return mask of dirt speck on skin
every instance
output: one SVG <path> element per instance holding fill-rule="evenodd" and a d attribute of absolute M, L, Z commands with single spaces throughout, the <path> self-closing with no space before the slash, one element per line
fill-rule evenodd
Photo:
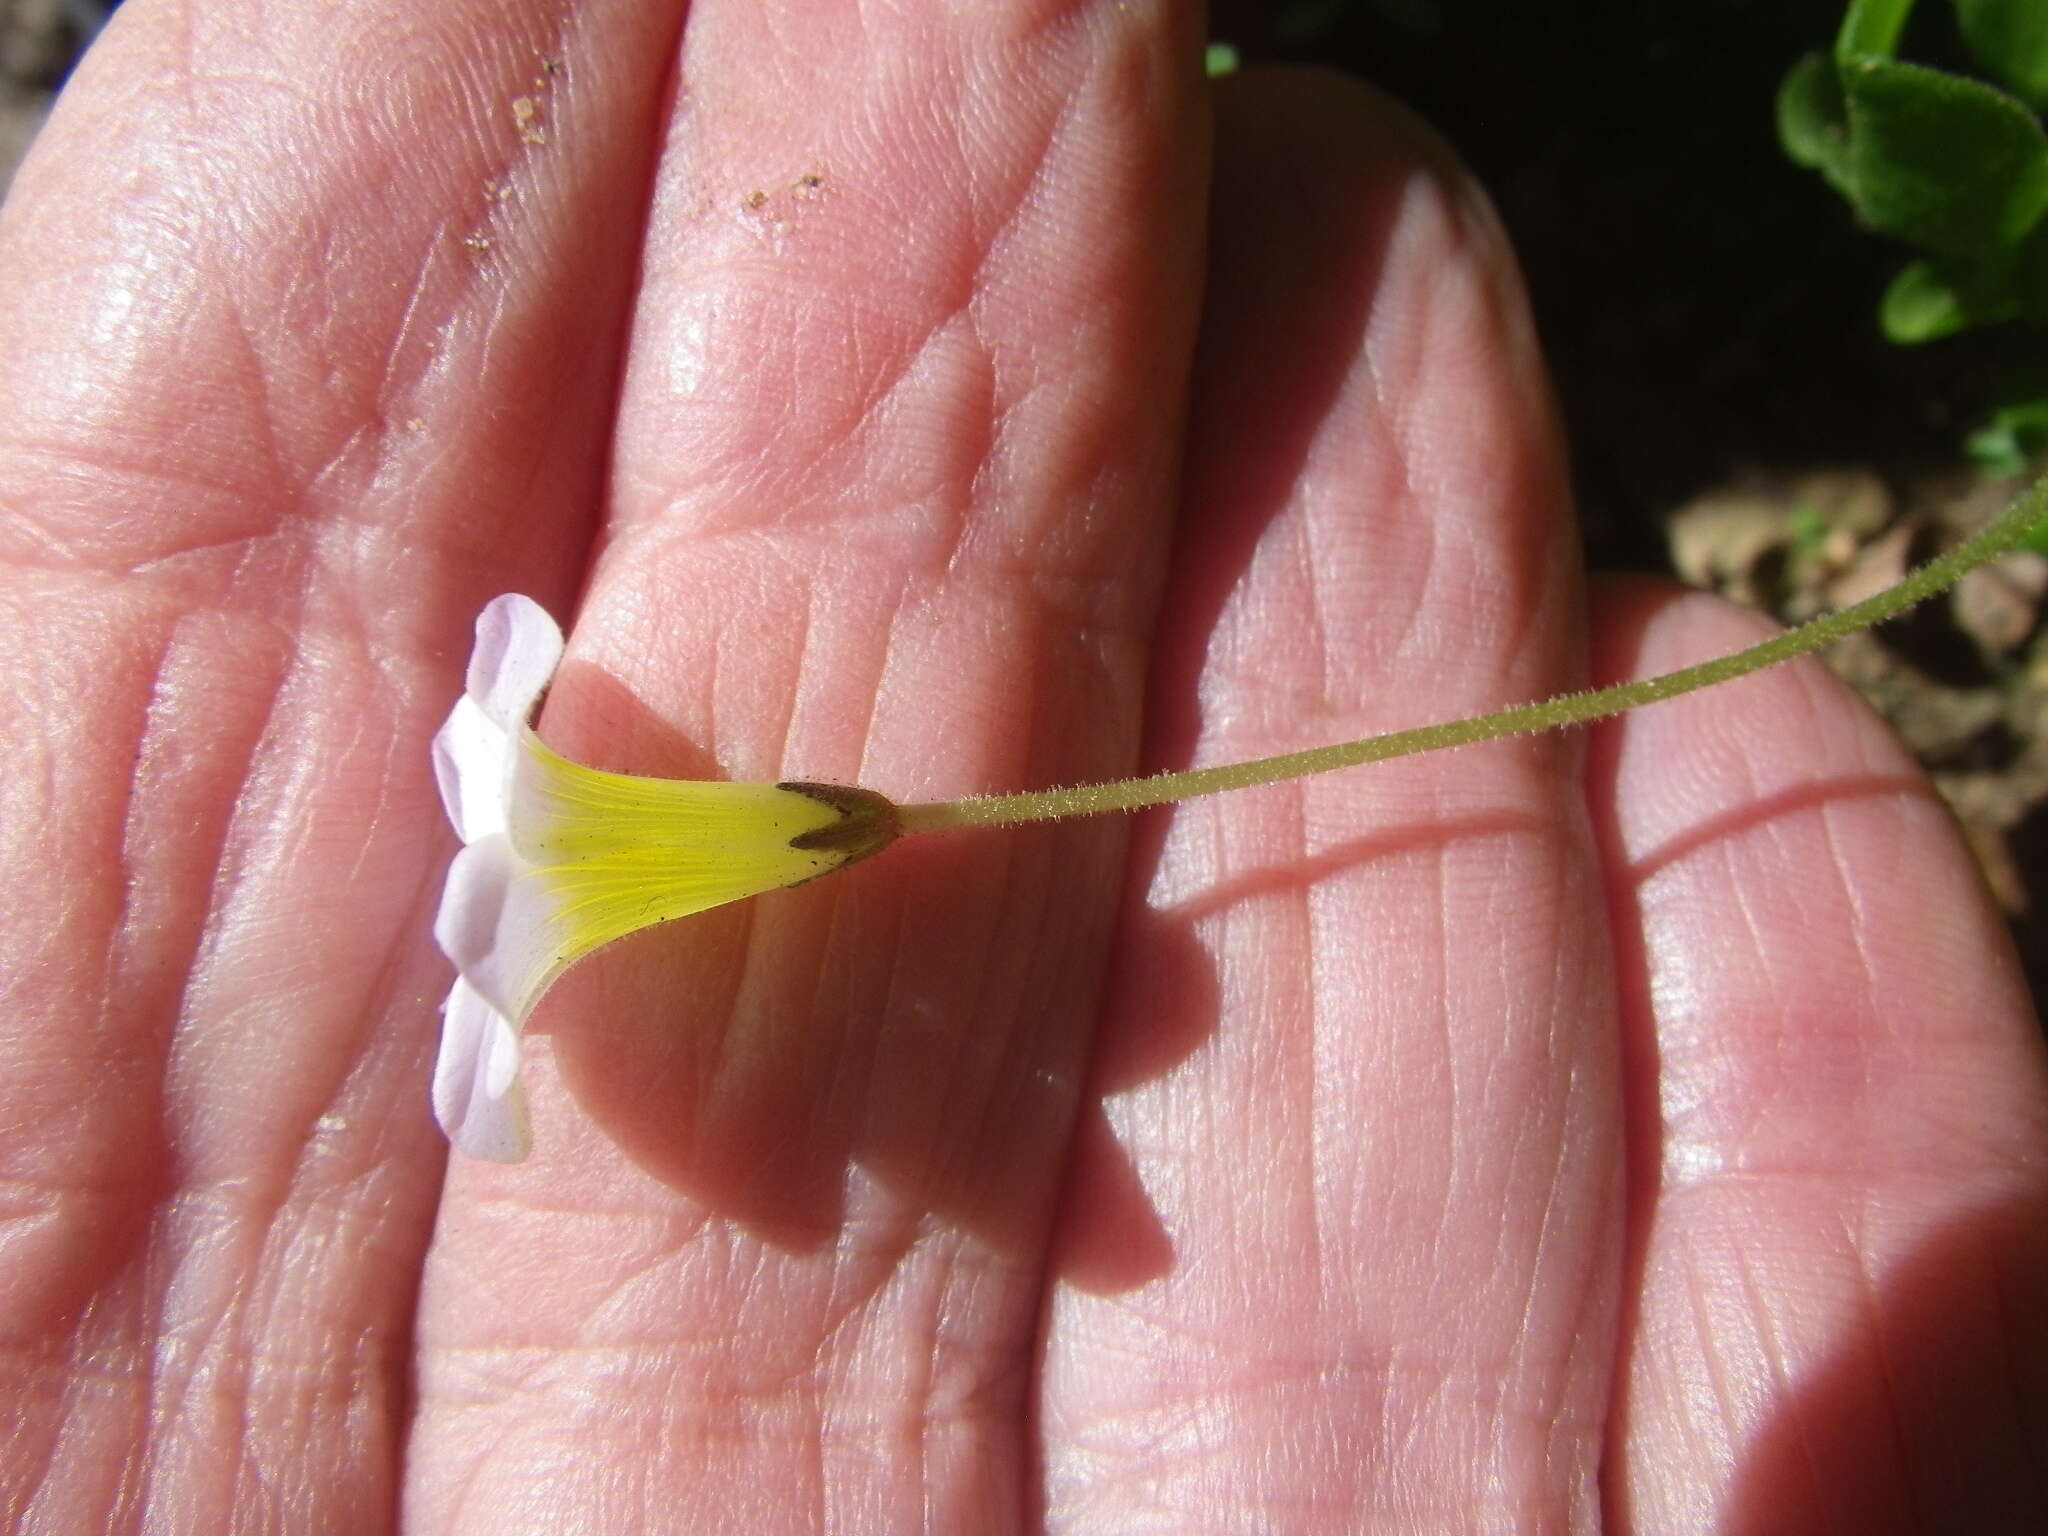
<path fill-rule="evenodd" d="M 542 146 L 548 142 L 547 129 L 542 117 L 542 104 L 530 95 L 513 98 L 511 109 L 520 140 L 525 143 Z"/>
<path fill-rule="evenodd" d="M 816 202 L 823 194 L 826 179 L 822 173 L 809 171 L 777 184 L 774 191 L 759 189 L 749 191 L 739 201 L 739 207 L 745 214 L 753 216 L 758 231 L 772 241 L 779 242 L 794 231 L 797 205 Z"/>

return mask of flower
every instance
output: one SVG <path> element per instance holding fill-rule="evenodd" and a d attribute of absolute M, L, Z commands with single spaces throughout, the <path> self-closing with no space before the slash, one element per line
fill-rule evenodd
<path fill-rule="evenodd" d="M 842 786 L 678 781 L 601 772 L 563 758 L 542 743 L 529 721 L 562 656 L 563 638 L 550 616 L 532 599 L 508 594 L 490 602 L 479 616 L 464 694 L 433 742 L 433 763 L 444 806 L 463 844 L 449 870 L 433 933 L 459 974 L 446 1000 L 432 1096 L 436 1116 L 455 1148 L 471 1156 L 508 1163 L 528 1156 L 532 1139 L 519 1075 L 520 1033 L 543 993 L 569 966 L 602 946 L 643 928 L 823 875 L 886 847 L 896 832 L 895 807 L 879 794 Z"/>

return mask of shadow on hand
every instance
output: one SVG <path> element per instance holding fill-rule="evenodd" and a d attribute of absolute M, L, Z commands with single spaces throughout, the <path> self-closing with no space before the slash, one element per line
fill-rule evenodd
<path fill-rule="evenodd" d="M 1117 820 L 916 838 L 833 878 L 650 930 L 599 953 L 565 977 L 543 1006 L 556 1060 L 580 1106 L 646 1173 L 780 1247 L 823 1247 L 876 1208 L 848 1200 L 863 1175 L 889 1191 L 895 1220 L 931 1213 L 963 1226 L 1003 1255 L 1027 1260 L 1039 1253 L 1062 1181 L 1068 1210 L 1052 1260 L 1058 1277 L 1095 1292 L 1131 1289 L 1170 1268 L 1175 1250 L 1102 1109 L 1101 1099 L 1167 1072 L 1199 1048 L 1218 1025 L 1218 984 L 1198 926 L 1238 902 L 1302 889 L 1376 858 L 1505 829 L 1512 817 L 1385 831 L 1282 868 L 1251 870 L 1165 909 L 1142 898 L 1163 846 L 1167 818 L 1147 818 L 1130 862 Z M 615 680 L 585 672 L 578 709 L 602 708 L 616 740 L 642 743 L 662 726 Z M 1136 892 L 1115 931 L 1119 962 L 1105 1001 L 1102 974 L 1112 909 L 1121 889 Z M 661 753 L 671 771 L 705 771 L 691 749 Z"/>
<path fill-rule="evenodd" d="M 1951 1222 L 1870 1283 L 1864 1310 L 1828 1356 L 1805 1369 L 1769 1422 L 1750 1434 L 1725 1483 L 1730 1490 L 1711 1529 L 1720 1536 L 1775 1536 L 1779 1533 L 2019 1533 L 2040 1530 L 2048 1495 L 2048 1189 L 1973 1211 Z M 1649 1019 L 1651 968 L 1633 892 L 1664 869 L 1729 839 L 1819 808 L 1869 799 L 1934 798 L 1933 788 L 1917 773 L 1843 773 L 1793 786 L 1701 822 L 1625 864 L 1613 921 L 1624 1014 Z M 1663 1156 L 1658 1042 L 1646 1029 L 1624 1036 L 1631 1215 L 1624 1291 L 1641 1294 Z M 1588 766 L 1595 801 L 1613 802 L 1619 737 L 1611 730 L 1598 736 Z M 1619 1354 L 1628 1359 L 1640 1319 L 1625 1316 Z M 1625 632 L 1617 655 L 1632 656 L 1639 627 Z"/>
<path fill-rule="evenodd" d="M 1489 825 L 1397 829 L 1286 869 L 1239 872 L 1224 888 L 1162 912 L 1145 900 L 1168 817 L 1146 818 L 1128 861 L 1124 818 L 910 839 L 847 873 L 636 937 L 578 967 L 550 999 L 558 1060 L 577 1099 L 638 1164 L 669 1185 L 785 1247 L 821 1246 L 876 1209 L 854 1193 L 871 1176 L 894 1196 L 894 1215 L 935 1213 L 964 1225 L 1000 1252 L 1035 1262 L 1062 1193 L 1068 1204 L 1052 1261 L 1059 1276 L 1092 1289 L 1131 1288 L 1171 1265 L 1173 1245 L 1109 1126 L 1100 1098 L 1171 1070 L 1218 1027 L 1218 981 L 1196 928 L 1204 914 L 1265 891 L 1308 884 L 1380 854 L 1495 829 Z M 1186 766 L 1201 734 L 1201 685 L 1213 637 L 1270 521 L 1292 503 L 1319 435 L 1363 357 L 1390 242 L 1421 178 L 1464 184 L 1439 147 L 1398 110 L 1324 77 L 1283 75 L 1221 93 L 1234 131 L 1221 139 L 1211 237 L 1211 304 L 1203 317 L 1179 553 L 1147 703 L 1146 769 Z M 705 776 L 710 763 L 613 680 L 587 672 L 573 678 L 578 710 L 628 771 Z M 1330 136 L 1333 121 L 1358 132 L 1363 158 Z M 1055 738 L 1051 763 L 1073 772 Z M 1118 962 L 1103 994 L 1111 942 Z"/>
<path fill-rule="evenodd" d="M 1124 824 L 1113 820 L 909 839 L 843 874 L 645 932 L 596 955 L 565 977 L 543 1006 L 557 1061 L 580 1106 L 647 1173 L 781 1247 L 822 1247 L 878 1208 L 850 1198 L 864 1176 L 888 1190 L 892 1223 L 931 1212 L 962 1225 L 1003 1254 L 1027 1259 L 1040 1252 L 1075 1132 L 1114 911 L 1126 878 Z M 605 766 L 703 776 L 709 765 L 614 678 L 569 664 L 579 735 L 595 719 L 614 748 Z M 1163 1070 L 1195 1046 L 1216 1015 L 1214 988 L 1186 924 L 1138 915 L 1117 938 L 1173 982 L 1172 1017 L 1207 1023 L 1151 1055 L 1151 1070 Z M 1116 1261 L 1076 1260 L 1100 1284 L 1137 1284 L 1171 1263 L 1171 1246 L 1125 1159 L 1109 1158 L 1092 1196 L 1118 1211 L 1125 1252 Z M 1108 1135 L 1099 1107 L 1080 1108 L 1081 1141 L 1099 1148 Z"/>
<path fill-rule="evenodd" d="M 1726 1536 L 1761 1536 L 1779 1532 L 1960 1533 L 1983 1536 L 2040 1531 L 2048 1506 L 2048 1193 L 1975 1211 L 1941 1230 L 1873 1288 L 1854 1335 L 1802 1383 L 1737 1471 L 1727 1517 L 1716 1529 Z"/>

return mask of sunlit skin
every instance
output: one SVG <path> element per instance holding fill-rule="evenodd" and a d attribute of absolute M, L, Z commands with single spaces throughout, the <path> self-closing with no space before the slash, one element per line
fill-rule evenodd
<path fill-rule="evenodd" d="M 486 599 L 528 591 L 574 627 L 539 730 L 558 751 L 622 773 L 859 783 L 911 803 L 1305 748 L 1685 665 L 1763 632 L 1708 598 L 1579 578 L 1558 433 L 1510 254 L 1478 190 L 1424 130 L 1360 87 L 1310 76 L 1202 80 L 1200 15 L 1165 3 L 810 4 L 355 0 L 301 6 L 130 0 L 71 88 L 0 215 L 0 612 L 11 657 L 0 690 L 0 1330 L 0 1517 L 27 1531 L 1765 1531 L 2007 1528 L 2045 1498 L 2048 1074 L 2013 956 L 1948 818 L 1896 742 L 1811 661 L 1572 734 L 1489 744 L 1123 818 L 914 837 L 842 874 L 652 931 L 594 957 L 550 992 L 527 1045 L 536 1152 L 514 1167 L 449 1160 L 426 1103 L 445 965 L 428 932 L 453 842 L 426 761 Z"/>

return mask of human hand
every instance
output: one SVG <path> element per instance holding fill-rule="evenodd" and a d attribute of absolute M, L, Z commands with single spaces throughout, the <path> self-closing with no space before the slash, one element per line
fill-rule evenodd
<path fill-rule="evenodd" d="M 0 960 L 9 1524 L 39 1530 L 1542 1530 L 1996 1529 L 2036 1494 L 2048 1136 L 2040 1043 L 1999 926 L 1926 783 L 1857 703 L 1805 665 L 1569 736 L 1492 745 L 1110 821 L 915 840 L 838 877 L 638 937 L 568 976 L 544 1007 L 528 1070 L 540 1145 L 524 1166 L 447 1165 L 425 1101 L 444 966 L 427 934 L 450 842 L 425 762 L 483 600 L 518 588 L 577 620 L 541 729 L 562 751 L 639 773 L 852 780 L 909 800 L 1251 756 L 1485 709 L 1732 647 L 1756 625 L 1702 597 L 1577 582 L 1555 426 L 1506 246 L 1475 190 L 1412 123 L 1356 88 L 1308 76 L 1247 79 L 1219 90 L 1212 208 L 1199 16 L 1169 4 L 870 7 L 346 1 L 316 8 L 132 0 L 73 86 L 0 220 L 8 718 L 0 747 L 11 892 Z"/>

